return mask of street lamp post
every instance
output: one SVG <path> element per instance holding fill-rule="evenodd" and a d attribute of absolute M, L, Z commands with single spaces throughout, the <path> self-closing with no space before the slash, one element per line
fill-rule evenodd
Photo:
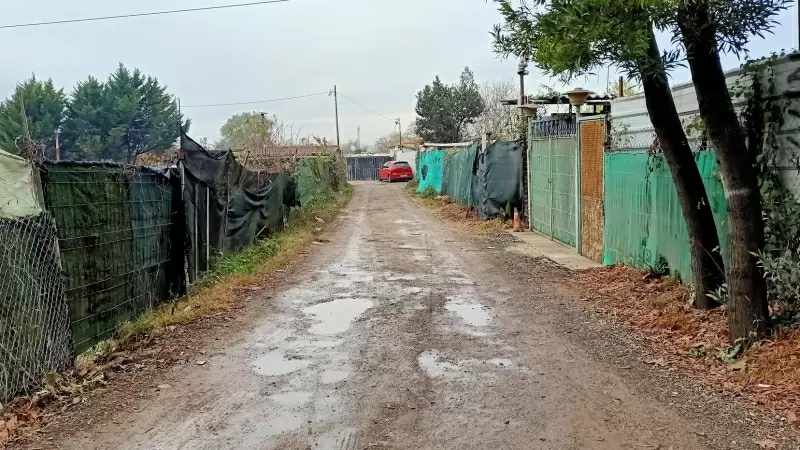
<path fill-rule="evenodd" d="M 581 106 L 585 105 L 588 98 L 593 92 L 579 87 L 565 93 L 567 96 L 571 105 L 576 107 L 576 164 L 575 191 L 576 199 L 575 204 L 576 222 L 575 226 L 576 238 L 576 248 L 578 253 L 582 254 L 581 233 L 581 216 L 582 212 L 581 203 L 581 174 L 580 123 L 580 110 Z"/>

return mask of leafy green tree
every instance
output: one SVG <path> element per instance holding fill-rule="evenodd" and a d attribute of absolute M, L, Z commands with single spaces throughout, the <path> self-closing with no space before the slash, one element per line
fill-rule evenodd
<path fill-rule="evenodd" d="M 71 94 L 66 113 L 62 134 L 62 152 L 64 157 L 70 159 L 97 160 L 105 158 L 111 129 L 112 115 L 107 104 L 108 97 L 103 83 L 92 76 L 78 83 Z"/>
<path fill-rule="evenodd" d="M 179 137 L 179 127 L 190 128 L 189 120 L 184 121 L 173 96 L 167 93 L 166 86 L 161 85 L 156 78 L 144 75 L 139 69 L 131 70 L 121 65 L 111 74 L 106 82 L 102 83 L 91 77 L 77 85 L 72 93 L 63 130 L 66 155 L 72 158 L 103 159 L 133 163 L 137 155 L 150 152 L 159 153 L 171 148 Z"/>
<path fill-rule="evenodd" d="M 0 103 L 0 149 L 10 152 L 36 158 L 52 158 L 54 153 L 56 134 L 62 122 L 66 101 L 66 97 L 62 89 L 56 89 L 51 79 L 45 81 L 36 79 L 35 75 L 17 85 L 11 97 Z"/>
<path fill-rule="evenodd" d="M 274 146 L 273 133 L 277 119 L 264 116 L 257 112 L 248 112 L 236 114 L 230 117 L 220 129 L 221 143 L 223 147 L 238 151 L 247 150 L 256 150 L 265 148 L 269 146 Z"/>
<path fill-rule="evenodd" d="M 458 84 L 450 86 L 443 84 L 437 75 L 431 85 L 427 85 L 417 95 L 415 133 L 426 141 L 448 143 L 460 141 L 468 130 L 468 126 L 473 123 L 484 111 L 485 105 L 472 71 L 467 66 L 462 73 Z"/>
<path fill-rule="evenodd" d="M 637 92 L 637 85 L 630 80 L 623 80 L 622 93 L 624 97 L 629 97 L 635 95 Z M 606 95 L 610 96 L 615 97 L 619 96 L 619 87 L 617 82 L 611 82 L 607 87 L 606 91 Z"/>

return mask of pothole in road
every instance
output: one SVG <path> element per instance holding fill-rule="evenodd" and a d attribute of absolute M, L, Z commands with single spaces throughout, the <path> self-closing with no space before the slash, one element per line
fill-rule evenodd
<path fill-rule="evenodd" d="M 311 400 L 313 394 L 310 392 L 305 392 L 291 391 L 272 395 L 269 397 L 271 400 L 282 405 L 287 406 L 299 406 L 303 405 L 307 403 Z"/>
<path fill-rule="evenodd" d="M 517 371 L 525 371 L 525 369 L 517 366 L 512 360 L 504 358 L 496 358 L 485 361 L 474 359 L 469 359 L 459 360 L 452 362 L 445 360 L 441 353 L 437 350 L 429 350 L 419 354 L 418 361 L 419 366 L 429 378 L 445 378 L 467 380 L 476 380 L 479 373 L 481 378 L 495 376 L 499 370 L 510 369 Z"/>
<path fill-rule="evenodd" d="M 350 371 L 340 370 L 326 370 L 322 372 L 321 380 L 323 384 L 335 384 L 345 380 L 350 375 Z"/>
<path fill-rule="evenodd" d="M 275 351 L 255 359 L 252 363 L 253 368 L 256 373 L 267 376 L 276 376 L 288 374 L 301 369 L 307 367 L 311 364 L 311 360 L 297 359 L 287 359 L 284 355 L 282 351 Z"/>
<path fill-rule="evenodd" d="M 309 332 L 313 334 L 322 335 L 333 335 L 343 333 L 349 329 L 353 321 L 374 305 L 373 300 L 354 298 L 341 298 L 338 299 L 304 308 L 303 312 L 308 315 L 313 316 L 317 322 L 309 328 Z"/>
<path fill-rule="evenodd" d="M 418 360 L 419 366 L 429 378 L 444 377 L 452 378 L 459 377 L 466 375 L 463 369 L 457 365 L 446 361 L 440 361 L 440 355 L 438 351 L 426 351 L 419 355 Z"/>
<path fill-rule="evenodd" d="M 488 326 L 491 321 L 491 315 L 487 308 L 479 303 L 473 295 L 465 294 L 464 295 L 448 296 L 447 301 L 445 305 L 445 309 L 456 314 L 463 322 L 470 326 L 479 328 Z"/>

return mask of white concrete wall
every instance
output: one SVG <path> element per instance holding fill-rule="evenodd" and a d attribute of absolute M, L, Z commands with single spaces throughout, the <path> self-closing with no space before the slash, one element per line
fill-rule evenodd
<path fill-rule="evenodd" d="M 416 162 L 416 157 L 418 152 L 416 150 L 406 149 L 393 149 L 392 154 L 395 161 L 404 161 L 408 163 L 411 167 L 414 174 L 417 175 Z"/>
<path fill-rule="evenodd" d="M 786 55 L 773 64 L 774 81 L 778 92 L 799 96 L 791 101 L 785 116 L 785 123 L 779 137 L 780 146 L 785 150 L 779 164 L 784 174 L 784 181 L 789 189 L 800 199 L 800 177 L 794 165 L 789 160 L 790 155 L 800 154 L 800 54 Z M 612 102 L 611 115 L 611 136 L 613 145 L 617 147 L 636 148 L 649 148 L 653 141 L 654 133 L 647 113 L 644 95 L 640 94 L 635 96 L 619 99 Z M 689 83 L 674 85 L 672 91 L 679 114 L 684 123 L 688 123 L 699 114 L 694 85 Z M 727 81 L 730 88 L 740 79 L 742 72 L 738 69 L 727 72 Z M 699 144 L 695 139 L 693 144 Z M 737 106 L 742 107 L 740 102 Z"/>

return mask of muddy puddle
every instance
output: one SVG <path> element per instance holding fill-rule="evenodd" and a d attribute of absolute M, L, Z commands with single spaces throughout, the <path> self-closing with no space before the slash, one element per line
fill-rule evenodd
<path fill-rule="evenodd" d="M 307 367 L 311 364 L 311 360 L 305 359 L 291 359 L 286 357 L 282 351 L 273 351 L 258 358 L 253 361 L 252 365 L 255 372 L 267 376 L 276 376 L 285 375 Z"/>
<path fill-rule="evenodd" d="M 373 301 L 368 299 L 350 298 L 341 298 L 331 301 L 310 306 L 303 309 L 303 313 L 307 315 L 312 316 L 316 323 L 310 327 L 309 332 L 316 335 L 333 335 L 345 332 L 351 327 L 353 321 L 375 305 Z"/>
<path fill-rule="evenodd" d="M 460 320 L 466 325 L 477 328 L 482 328 L 487 326 L 491 323 L 492 317 L 489 309 L 484 306 L 472 295 L 467 294 L 448 296 L 447 301 L 445 305 L 445 309 L 457 315 Z"/>

